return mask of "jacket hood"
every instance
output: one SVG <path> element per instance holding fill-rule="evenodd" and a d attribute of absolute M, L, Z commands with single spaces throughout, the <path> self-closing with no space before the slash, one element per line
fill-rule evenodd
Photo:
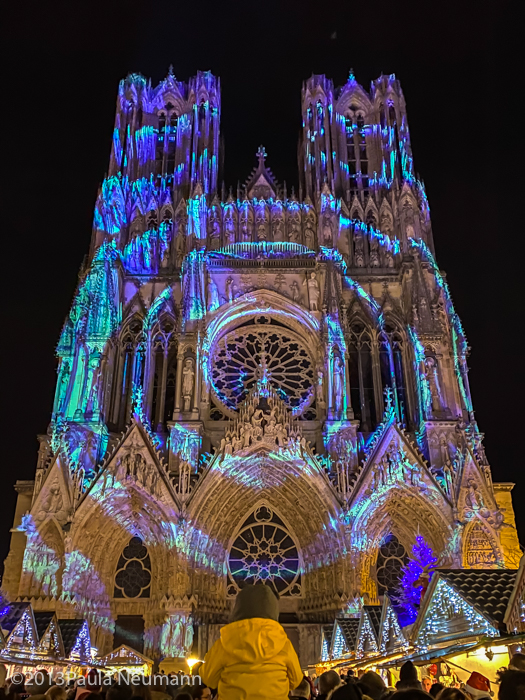
<path fill-rule="evenodd" d="M 221 629 L 221 642 L 226 652 L 236 661 L 246 663 L 258 663 L 270 660 L 282 651 L 288 639 L 283 627 L 277 622 L 273 620 L 255 617 L 250 619 L 246 619 L 231 623 Z"/>
<path fill-rule="evenodd" d="M 259 585 L 246 586 L 238 593 L 231 616 L 231 622 L 234 622 L 250 618 L 265 618 L 278 621 L 279 615 L 279 600 L 278 596 L 269 585 Z"/>

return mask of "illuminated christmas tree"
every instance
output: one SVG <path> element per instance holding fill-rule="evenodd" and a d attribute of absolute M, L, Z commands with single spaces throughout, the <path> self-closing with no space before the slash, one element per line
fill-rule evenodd
<path fill-rule="evenodd" d="M 6 613 L 7 613 L 9 604 L 9 601 L 5 593 L 1 587 L 0 590 L 0 618 L 1 620 Z"/>
<path fill-rule="evenodd" d="M 428 586 L 432 568 L 436 565 L 437 559 L 434 555 L 431 547 L 427 544 L 422 536 L 418 534 L 412 550 L 412 555 L 408 562 L 402 569 L 402 575 L 397 593 L 394 598 L 398 612 L 399 619 L 402 626 L 412 624 L 416 619 L 421 599 Z"/>

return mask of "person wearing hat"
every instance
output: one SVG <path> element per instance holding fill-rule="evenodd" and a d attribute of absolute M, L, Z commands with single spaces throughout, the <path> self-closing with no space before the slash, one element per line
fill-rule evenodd
<path fill-rule="evenodd" d="M 474 700 L 479 700 L 483 698 L 491 698 L 493 694 L 490 689 L 490 681 L 484 676 L 477 672 L 473 672 L 466 684 L 464 690 L 471 695 Z"/>
<path fill-rule="evenodd" d="M 241 700 L 245 698 L 260 700 L 271 698 L 275 700 L 287 700 L 289 692 L 300 685 L 303 675 L 297 655 L 283 627 L 278 623 L 279 613 L 278 594 L 268 585 L 250 585 L 242 589 L 237 596 L 230 623 L 221 629 L 220 638 L 207 653 L 200 671 L 202 682 L 211 688 L 218 688 L 220 698 L 231 700 Z"/>
<path fill-rule="evenodd" d="M 421 690 L 421 683 L 418 677 L 417 670 L 415 666 L 411 660 L 407 660 L 400 668 L 400 676 L 399 680 L 396 684 L 396 690 L 416 689 Z"/>

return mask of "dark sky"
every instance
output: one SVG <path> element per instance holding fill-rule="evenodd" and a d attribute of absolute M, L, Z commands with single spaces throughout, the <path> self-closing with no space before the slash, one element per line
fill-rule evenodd
<path fill-rule="evenodd" d="M 132 70 L 160 81 L 172 63 L 176 77 L 185 81 L 200 68 L 220 76 L 222 87 L 222 131 L 226 145 L 225 178 L 228 185 L 245 180 L 254 165 L 257 146 L 263 142 L 269 155 L 267 162 L 279 180 L 297 184 L 296 161 L 301 82 L 313 72 L 328 74 L 337 86 L 345 82 L 350 66 L 365 88 L 382 73 L 396 73 L 405 93 L 416 169 L 425 181 L 431 209 L 438 264 L 447 272 L 452 294 L 472 348 L 470 378 L 477 419 L 486 436 L 486 449 L 496 480 L 517 482 L 513 498 L 525 542 L 525 480 L 520 439 L 513 428 L 523 424 L 523 401 L 519 396 L 521 350 L 516 335 L 523 320 L 518 303 L 523 287 L 517 267 L 521 262 L 518 221 L 513 220 L 505 193 L 509 177 L 518 107 L 509 105 L 514 76 L 505 54 L 510 3 L 455 2 L 314 2 L 302 1 L 248 2 L 110 2 L 12 2 L 11 25 L 5 28 L 3 74 L 4 127 L 2 153 L 4 207 L 3 260 L 4 351 L 2 401 L 4 411 L 1 468 L 4 503 L 0 511 L 0 559 L 7 554 L 15 497 L 12 486 L 15 480 L 33 478 L 36 461 L 36 434 L 46 430 L 52 405 L 56 365 L 54 349 L 75 288 L 77 272 L 88 249 L 95 196 L 108 164 L 118 81 Z"/>

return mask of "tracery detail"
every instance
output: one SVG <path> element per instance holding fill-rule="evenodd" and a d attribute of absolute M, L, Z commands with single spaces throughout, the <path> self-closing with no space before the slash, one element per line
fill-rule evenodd
<path fill-rule="evenodd" d="M 268 506 L 261 506 L 246 520 L 234 541 L 230 551 L 229 560 L 228 595 L 234 595 L 243 584 L 256 584 L 271 581 L 281 596 L 297 596 L 301 594 L 301 580 L 298 548 L 282 520 Z"/>
<path fill-rule="evenodd" d="M 151 572 L 151 563 L 148 551 L 140 537 L 132 537 L 128 544 L 124 549 L 118 563 L 115 578 L 114 598 L 150 598 Z"/>
<path fill-rule="evenodd" d="M 293 332 L 277 326 L 267 324 L 238 328 L 223 336 L 216 346 L 211 374 L 213 388 L 219 401 L 230 411 L 235 411 L 256 382 L 263 364 L 266 368 L 268 380 L 295 415 L 301 415 L 314 399 L 314 368 L 312 360 L 304 344 Z"/>

